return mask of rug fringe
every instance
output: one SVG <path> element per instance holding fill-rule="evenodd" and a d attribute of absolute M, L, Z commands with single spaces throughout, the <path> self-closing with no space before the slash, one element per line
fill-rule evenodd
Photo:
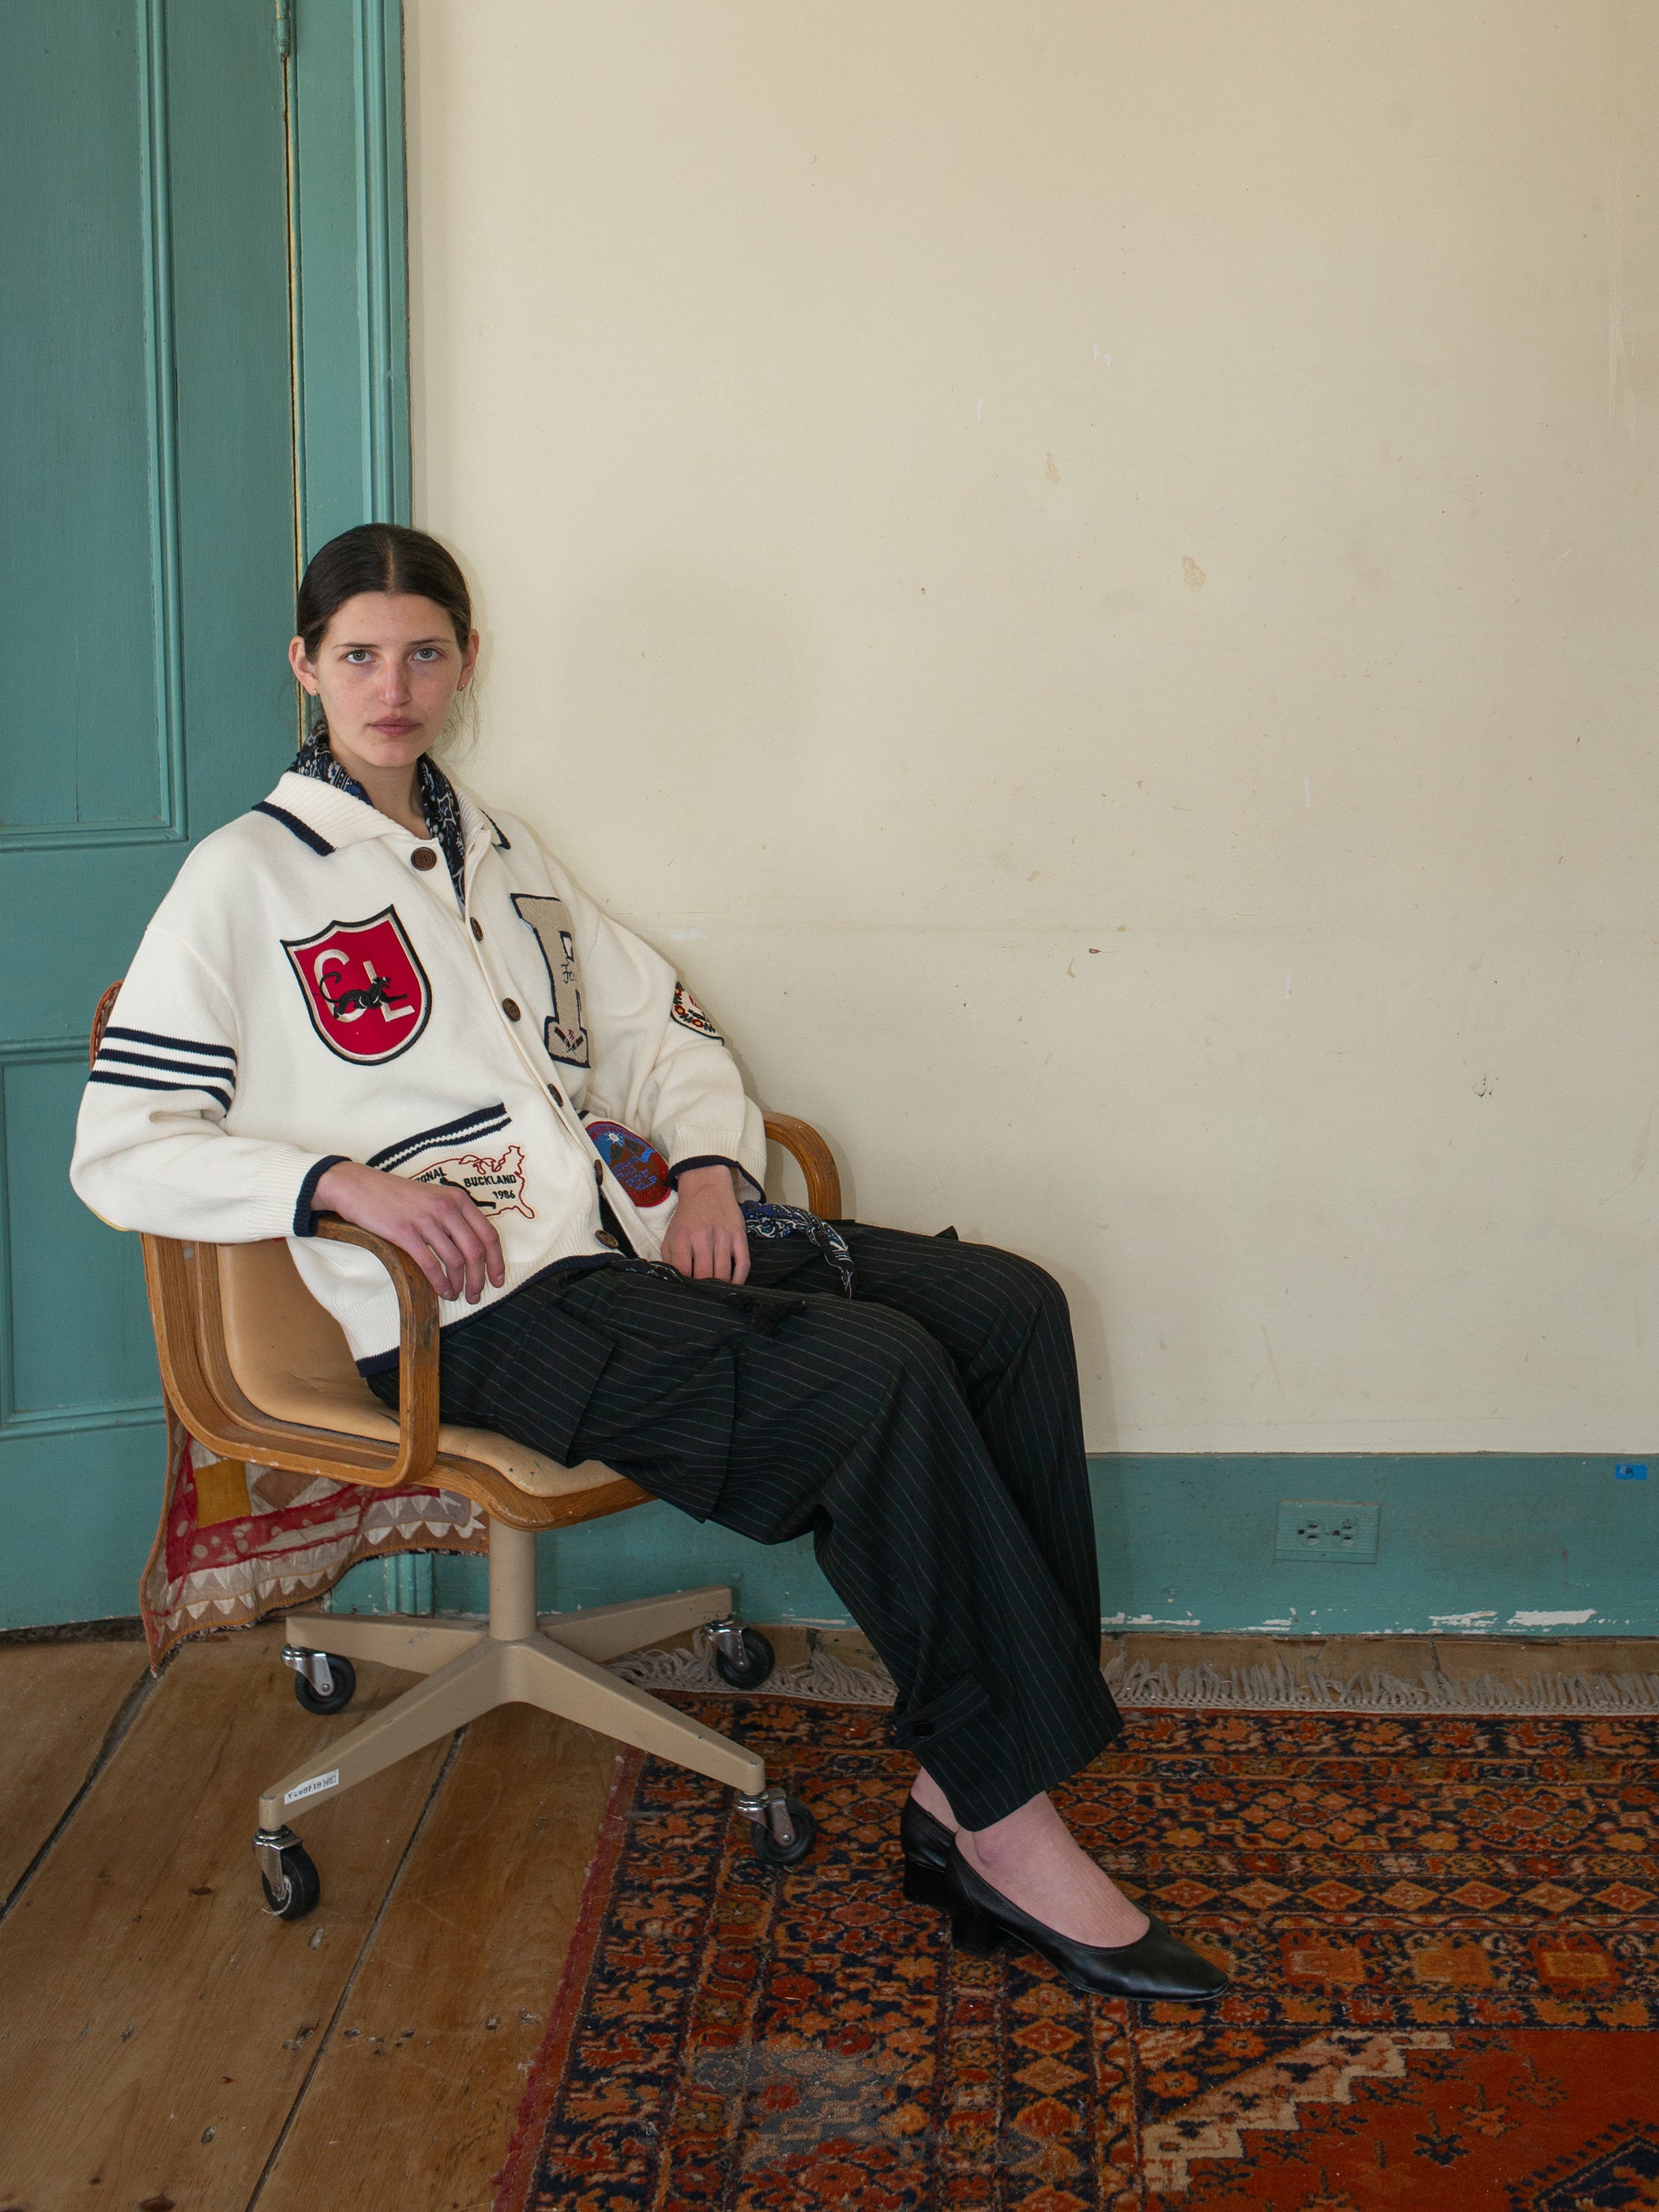
<path fill-rule="evenodd" d="M 1442 1712 L 1476 1714 L 1650 1717 L 1659 1713 L 1659 1674 L 1534 1674 L 1525 1687 L 1491 1674 L 1460 1680 L 1431 1668 L 1413 1680 L 1374 1669 L 1345 1677 L 1328 1676 L 1314 1665 L 1300 1681 L 1283 1663 L 1222 1670 L 1206 1664 L 1176 1669 L 1141 1658 L 1112 1657 L 1102 1671 L 1119 1705 L 1133 1707 L 1268 1711 L 1334 1711 L 1376 1714 Z"/>
<path fill-rule="evenodd" d="M 1608 1674 L 1536 1674 L 1524 1687 L 1489 1674 L 1461 1680 L 1431 1668 L 1413 1680 L 1377 1670 L 1337 1678 L 1312 1667 L 1300 1680 L 1284 1663 L 1223 1669 L 1206 1664 L 1173 1670 L 1168 1664 L 1114 1655 L 1102 1668 L 1118 1705 L 1129 1708 L 1229 1709 L 1244 1711 L 1337 1711 L 1377 1714 L 1447 1712 L 1473 1715 L 1652 1717 L 1659 1714 L 1659 1672 Z M 738 1693 L 719 1676 L 708 1631 L 698 1630 L 689 1648 L 653 1649 L 611 1662 L 611 1671 L 641 1689 L 716 1694 L 773 1696 L 877 1707 L 892 1704 L 896 1688 L 890 1678 L 817 1648 L 803 1662 L 779 1668 L 758 1692 Z"/>
<path fill-rule="evenodd" d="M 657 1648 L 630 1655 L 610 1663 L 611 1671 L 641 1689 L 786 1697 L 833 1703 L 878 1706 L 892 1704 L 896 1687 L 890 1676 L 860 1667 L 823 1649 L 813 1650 L 805 1661 L 777 1668 L 759 1691 L 739 1693 L 717 1674 L 712 1638 L 705 1628 L 695 1631 L 690 1649 Z"/>

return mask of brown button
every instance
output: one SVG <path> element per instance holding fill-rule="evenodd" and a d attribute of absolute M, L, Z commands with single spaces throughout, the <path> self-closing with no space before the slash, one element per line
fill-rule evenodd
<path fill-rule="evenodd" d="M 551 1097 L 556 1106 L 562 1106 L 564 1103 L 561 1094 L 556 1086 L 550 1084 L 548 1087 Z"/>
<path fill-rule="evenodd" d="M 612 1233 L 604 1229 L 596 1232 L 597 1242 L 611 1249 L 619 1249 L 618 1238 Z"/>
<path fill-rule="evenodd" d="M 482 941 L 484 933 L 479 922 L 475 917 L 470 920 L 470 926 L 471 933 L 476 941 Z"/>
<path fill-rule="evenodd" d="M 411 855 L 411 865 L 417 870 L 427 872 L 437 865 L 437 854 L 429 847 L 417 847 Z"/>
<path fill-rule="evenodd" d="M 520 1019 L 520 1010 L 517 1003 L 509 997 L 501 1000 L 502 1009 L 509 1021 L 516 1022 Z"/>

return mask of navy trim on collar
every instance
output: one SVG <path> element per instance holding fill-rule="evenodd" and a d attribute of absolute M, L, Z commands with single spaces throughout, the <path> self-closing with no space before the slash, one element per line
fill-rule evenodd
<path fill-rule="evenodd" d="M 485 810 L 480 807 L 478 811 L 491 829 L 497 849 L 512 850 L 509 841 L 501 831 L 499 826 Z"/>
<path fill-rule="evenodd" d="M 251 811 L 261 812 L 279 822 L 299 839 L 319 854 L 329 857 L 337 848 L 309 825 L 289 811 L 266 799 L 256 803 Z"/>

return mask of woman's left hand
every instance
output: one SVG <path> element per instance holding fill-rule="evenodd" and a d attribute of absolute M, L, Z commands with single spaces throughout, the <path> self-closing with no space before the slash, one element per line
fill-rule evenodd
<path fill-rule="evenodd" d="M 723 1165 L 690 1170 L 678 1178 L 677 1210 L 662 1243 L 662 1258 L 684 1276 L 742 1284 L 750 1268 L 746 1229 L 735 1193 L 731 1171 Z"/>

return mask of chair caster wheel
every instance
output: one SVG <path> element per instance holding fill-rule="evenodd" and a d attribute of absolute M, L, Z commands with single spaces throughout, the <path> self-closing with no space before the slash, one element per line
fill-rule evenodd
<path fill-rule="evenodd" d="M 774 1649 L 766 1637 L 755 1628 L 744 1627 L 740 1632 L 743 1656 L 741 1662 L 730 1656 L 717 1643 L 714 1656 L 715 1670 L 727 1685 L 739 1690 L 753 1690 L 766 1680 L 776 1664 Z"/>
<path fill-rule="evenodd" d="M 280 1883 L 275 1886 L 269 1873 L 261 1869 L 261 1881 L 268 1909 L 273 1916 L 292 1922 L 307 1916 L 320 1900 L 320 1882 L 317 1868 L 302 1844 L 296 1838 L 282 1846 L 279 1852 Z"/>
<path fill-rule="evenodd" d="M 325 1663 L 332 1686 L 325 1691 L 317 1687 L 301 1667 L 296 1666 L 294 1686 L 296 1700 L 306 1711 L 317 1715 L 333 1715 L 344 1710 L 354 1697 L 356 1686 L 356 1669 L 349 1660 L 334 1654 L 307 1654 L 302 1656 L 310 1663 L 320 1658 Z"/>
<path fill-rule="evenodd" d="M 793 1841 L 787 1845 L 779 1844 L 766 1820 L 754 1822 L 751 1832 L 752 1846 L 757 1857 L 763 1865 L 773 1868 L 791 1867 L 803 1859 L 811 1849 L 816 1837 L 816 1823 L 806 1807 L 791 1796 L 782 1800 L 795 1832 Z"/>

